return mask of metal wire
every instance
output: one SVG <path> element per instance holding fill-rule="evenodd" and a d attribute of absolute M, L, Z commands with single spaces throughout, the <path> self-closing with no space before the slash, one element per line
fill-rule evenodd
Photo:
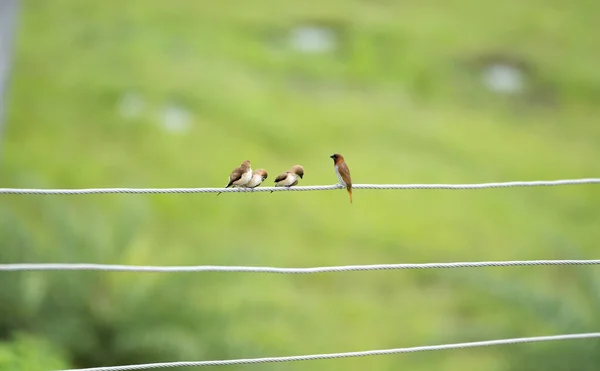
<path fill-rule="evenodd" d="M 548 341 L 581 339 L 600 338 L 600 333 L 582 333 L 580 334 L 573 334 L 506 339 L 461 343 L 391 349 L 341 353 L 320 354 L 297 356 L 242 359 L 229 360 L 173 362 L 132 365 L 63 370 L 58 371 L 120 371 L 182 367 L 198 367 L 249 364 L 272 363 L 327 359 L 333 359 L 395 354 L 456 349 L 525 343 Z"/>
<path fill-rule="evenodd" d="M 345 188 L 338 183 L 333 185 L 300 186 L 292 187 L 258 187 L 253 189 L 241 188 L 101 188 L 79 189 L 31 189 L 9 188 L 0 188 L 0 194 L 29 195 L 73 195 L 96 194 L 155 194 L 188 193 L 245 193 L 268 192 L 309 191 L 316 191 L 333 190 Z M 474 184 L 354 184 L 353 189 L 399 190 L 422 189 L 441 189 L 460 190 L 494 188 L 545 186 L 594 184 L 600 183 L 600 178 L 586 178 L 580 179 L 541 181 L 521 181 Z"/>
<path fill-rule="evenodd" d="M 0 264 L 0 271 L 104 271 L 127 272 L 232 272 L 255 273 L 300 274 L 328 273 L 335 272 L 360 271 L 393 270 L 405 269 L 464 268 L 487 267 L 532 266 L 596 265 L 600 265 L 600 260 L 531 260 L 529 261 L 495 261 L 473 262 L 430 263 L 398 264 L 357 265 L 339 266 L 296 268 L 259 267 L 245 266 L 215 266 L 211 265 L 197 266 L 141 266 L 121 265 L 52 263 L 10 264 Z"/>

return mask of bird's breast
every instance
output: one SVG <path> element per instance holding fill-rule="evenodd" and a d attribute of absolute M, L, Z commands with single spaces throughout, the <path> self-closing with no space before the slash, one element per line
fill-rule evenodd
<path fill-rule="evenodd" d="M 334 166 L 336 174 L 340 183 L 345 186 L 346 184 L 341 175 L 339 171 L 339 169 L 338 165 L 336 165 Z"/>
<path fill-rule="evenodd" d="M 235 185 L 245 185 L 251 180 L 252 176 L 252 171 L 250 168 L 247 172 L 243 173 L 240 179 L 232 183 Z"/>

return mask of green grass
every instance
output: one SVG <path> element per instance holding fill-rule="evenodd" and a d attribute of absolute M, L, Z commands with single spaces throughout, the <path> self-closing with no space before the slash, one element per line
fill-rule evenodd
<path fill-rule="evenodd" d="M 222 2 L 129 0 L 100 2 L 24 0 L 19 28 L 2 159 L 2 187 L 84 188 L 89 187 L 224 187 L 227 174 L 245 158 L 270 171 L 269 186 L 276 174 L 299 162 L 307 172 L 300 185 L 333 184 L 336 180 L 329 155 L 337 151 L 346 157 L 355 183 L 459 183 L 592 177 L 600 174 L 600 128 L 597 124 L 600 94 L 600 47 L 595 16 L 600 10 L 599 2 L 434 0 L 410 3 L 387 1 Z M 1 204 L 20 217 L 48 261 L 79 261 L 133 264 L 198 264 L 299 266 L 475 260 L 551 259 L 555 256 L 550 242 L 557 237 L 582 248 L 584 258 L 593 258 L 600 231 L 600 194 L 595 185 L 548 188 L 468 191 L 355 191 L 353 206 L 344 191 L 256 194 L 126 196 L 122 195 L 47 197 L 64 204 L 65 220 L 92 240 L 99 251 L 70 253 L 45 216 L 46 205 L 40 196 L 2 197 Z M 501 328 L 506 336 L 529 335 L 521 322 L 506 326 L 502 307 L 463 286 L 447 282 L 447 272 L 406 271 L 333 274 L 295 277 L 233 274 L 141 275 L 109 274 L 117 298 L 142 285 L 170 285 L 181 292 L 181 313 L 171 308 L 168 316 L 178 318 L 187 306 L 219 314 L 221 329 L 210 333 L 228 346 L 227 358 L 289 355 L 411 346 L 464 340 L 457 331 L 484 328 L 474 339 L 483 340 L 491 329 Z M 527 59 L 535 69 L 535 85 L 549 88 L 557 103 L 543 106 L 498 97 L 483 90 L 472 73 L 461 68 L 461 61 L 488 52 L 507 52 Z M 406 355 L 311 363 L 315 369 L 456 370 L 469 368 L 503 369 L 503 354 L 491 348 L 435 354 Z M 341 51 L 325 55 L 301 55 L 271 42 L 295 24 L 309 21 L 332 24 L 344 33 Z M 193 128 L 184 134 L 167 133 L 157 122 L 162 106 L 177 101 L 193 113 Z M 544 290 L 553 269 L 497 269 L 485 272 L 500 277 L 515 276 Z M 141 117 L 127 120 L 117 113 L 118 100 L 129 90 L 141 94 L 148 103 Z M 140 221 L 129 244 L 114 252 L 112 229 L 129 219 Z M 306 364 L 274 365 L 269 369 L 305 369 Z M 463 301 L 472 304 L 468 318 L 461 311 Z M 198 351 L 197 358 L 209 359 L 213 353 Z M 475 278 L 484 271 L 468 270 Z M 158 324 L 147 322 L 149 333 Z M 114 311 L 124 305 L 115 299 Z"/>

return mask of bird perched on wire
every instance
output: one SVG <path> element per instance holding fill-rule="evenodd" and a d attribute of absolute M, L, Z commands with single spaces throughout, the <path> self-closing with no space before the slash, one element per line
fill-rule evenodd
<path fill-rule="evenodd" d="M 300 165 L 294 165 L 290 170 L 280 174 L 275 178 L 275 187 L 290 187 L 294 186 L 298 184 L 298 178 L 302 179 L 304 174 L 304 168 Z"/>
<path fill-rule="evenodd" d="M 251 180 L 252 174 L 251 164 L 249 160 L 245 160 L 241 165 L 233 170 L 229 176 L 228 183 L 225 188 L 228 188 L 232 186 L 244 186 Z M 221 191 L 216 196 L 220 195 Z"/>
<path fill-rule="evenodd" d="M 341 184 L 346 187 L 348 193 L 350 198 L 350 203 L 352 203 L 352 183 L 349 169 L 345 161 L 343 156 L 340 154 L 333 154 L 329 157 L 332 158 L 334 162 L 334 168 L 337 176 Z"/>
<path fill-rule="evenodd" d="M 263 181 L 267 179 L 268 175 L 267 171 L 264 169 L 258 169 L 253 171 L 252 175 L 249 182 L 244 186 L 247 188 L 254 188 L 260 185 Z"/>

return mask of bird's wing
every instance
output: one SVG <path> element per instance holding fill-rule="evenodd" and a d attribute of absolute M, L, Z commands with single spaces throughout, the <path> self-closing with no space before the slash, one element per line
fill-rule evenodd
<path fill-rule="evenodd" d="M 275 178 L 274 182 L 277 183 L 284 180 L 288 176 L 288 172 L 285 172 L 280 174 Z"/>
<path fill-rule="evenodd" d="M 231 186 L 234 182 L 240 179 L 244 173 L 241 167 L 237 167 L 239 168 L 234 169 L 232 173 L 230 174 L 229 178 L 229 182 L 227 186 L 225 187 L 227 187 Z"/>
<path fill-rule="evenodd" d="M 349 169 L 344 161 L 338 165 L 338 171 L 340 174 L 340 175 L 344 181 L 347 185 L 352 185 L 351 178 Z"/>

